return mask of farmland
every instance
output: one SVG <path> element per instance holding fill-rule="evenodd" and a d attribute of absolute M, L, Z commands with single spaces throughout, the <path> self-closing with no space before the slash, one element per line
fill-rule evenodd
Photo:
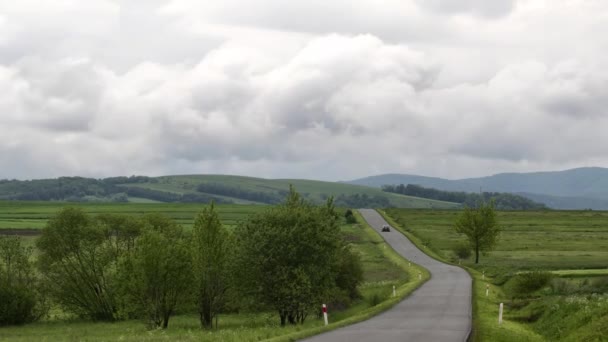
<path fill-rule="evenodd" d="M 459 263 L 468 268 L 474 280 L 474 336 L 476 341 L 531 341 L 556 340 L 579 341 L 583 340 L 596 341 L 604 340 L 608 334 L 604 327 L 608 317 L 608 302 L 606 298 L 608 291 L 608 212 L 583 211 L 498 212 L 498 220 L 503 230 L 494 251 L 481 256 L 479 264 L 475 265 L 471 257 L 460 261 L 455 255 L 454 248 L 466 240 L 456 234 L 452 228 L 459 212 L 443 210 L 423 210 L 389 209 L 384 212 L 405 232 L 429 253 L 449 262 Z M 548 283 L 528 292 L 521 292 L 521 283 L 535 275 L 542 279 L 549 279 Z M 498 306 L 501 301 L 505 303 L 505 324 L 497 326 Z M 484 296 L 488 285 L 488 297 Z"/>
<path fill-rule="evenodd" d="M 194 215 L 205 205 L 201 204 L 173 203 L 74 203 L 50 202 L 28 202 L 0 201 L 0 229 L 39 229 L 44 227 L 49 218 L 62 208 L 69 206 L 81 208 L 92 215 L 107 213 L 130 215 L 141 215 L 149 213 L 161 213 L 170 217 L 186 228 L 192 227 Z M 233 226 L 245 219 L 250 215 L 263 209 L 264 205 L 220 205 L 218 210 L 223 223 L 228 226 Z"/>
<path fill-rule="evenodd" d="M 85 338 L 92 340 L 139 340 L 160 341 L 164 340 L 229 341 L 254 341 L 292 334 L 304 334 L 311 329 L 319 329 L 323 322 L 312 317 L 303 325 L 282 328 L 278 326 L 275 312 L 247 312 L 222 314 L 220 320 L 220 328 L 216 330 L 201 330 L 198 316 L 190 313 L 184 309 L 175 317 L 167 330 L 148 330 L 143 322 L 138 320 L 130 320 L 113 323 L 97 323 L 85 321 L 66 314 L 57 307 L 51 310 L 50 315 L 41 321 L 23 326 L 0 328 L 0 340 L 28 341 L 33 339 L 44 341 L 81 340 Z M 341 322 L 347 320 L 362 319 L 387 307 L 397 298 L 389 299 L 393 285 L 397 285 L 399 296 L 404 296 L 414 289 L 419 280 L 411 276 L 410 272 L 419 272 L 418 268 L 407 268 L 405 264 L 391 249 L 386 247 L 381 237 L 363 223 L 356 224 L 343 224 L 341 228 L 344 238 L 360 256 L 362 262 L 364 282 L 359 286 L 363 297 L 355 302 L 346 310 L 332 310 L 331 315 L 331 322 Z M 169 215 L 186 226 L 191 226 L 195 214 L 201 209 L 201 205 L 133 204 L 81 204 L 80 207 L 92 214 L 103 213 L 115 213 L 139 215 L 144 213 L 159 212 Z M 34 206 L 25 207 L 19 203 L 5 203 L 2 207 L 2 222 L 8 222 L 12 219 L 20 218 L 28 222 L 25 227 L 42 227 L 48 218 L 60 208 L 61 204 L 38 203 Z M 221 205 L 217 207 L 220 218 L 225 225 L 233 226 L 253 214 L 264 210 L 264 206 Z M 38 238 L 31 237 L 26 239 L 30 241 Z"/>

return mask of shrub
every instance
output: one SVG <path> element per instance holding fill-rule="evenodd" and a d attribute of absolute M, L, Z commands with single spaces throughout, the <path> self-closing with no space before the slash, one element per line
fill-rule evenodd
<path fill-rule="evenodd" d="M 353 213 L 351 209 L 347 209 L 345 213 L 345 217 L 347 225 L 348 224 L 353 224 L 357 223 L 357 220 Z"/>
<path fill-rule="evenodd" d="M 519 274 L 513 277 L 509 285 L 512 295 L 516 297 L 528 295 L 536 291 L 541 289 L 549 284 L 552 278 L 552 273 L 545 271 L 533 271 L 530 272 Z"/>
<path fill-rule="evenodd" d="M 463 259 L 468 259 L 471 255 L 472 253 L 470 247 L 466 244 L 458 244 L 453 248 L 453 252 L 458 258 Z"/>

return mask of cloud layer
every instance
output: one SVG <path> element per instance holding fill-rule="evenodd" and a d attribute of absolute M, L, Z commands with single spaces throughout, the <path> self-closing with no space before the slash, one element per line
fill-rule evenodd
<path fill-rule="evenodd" d="M 139 174 L 228 173 L 267 177 L 299 177 L 336 180 L 388 172 L 414 173 L 450 177 L 478 176 L 501 171 L 522 171 L 592 165 L 608 166 L 605 129 L 608 125 L 608 72 L 604 60 L 608 39 L 598 33 L 608 28 L 608 5 L 598 1 L 495 1 L 490 5 L 485 1 L 389 1 L 381 8 L 371 1 L 291 2 L 264 0 L 247 2 L 147 1 L 58 1 L 52 7 L 36 0 L 0 3 L 0 178 L 34 178 L 67 175 L 102 176 Z"/>

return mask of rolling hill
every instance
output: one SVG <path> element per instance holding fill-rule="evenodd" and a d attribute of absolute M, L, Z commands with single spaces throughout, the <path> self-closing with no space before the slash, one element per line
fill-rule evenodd
<path fill-rule="evenodd" d="M 406 184 L 414 184 L 446 191 L 453 191 L 476 192 L 482 191 L 515 193 L 546 204 L 551 207 L 559 209 L 582 209 L 586 208 L 608 210 L 608 169 L 595 167 L 589 168 L 580 168 L 562 171 L 550 172 L 518 173 L 504 173 L 486 177 L 451 180 L 439 178 L 400 174 L 388 174 L 369 177 L 346 182 L 350 184 L 362 185 L 379 188 L 383 185 Z"/>
<path fill-rule="evenodd" d="M 64 177 L 53 179 L 23 181 L 15 180 L 0 180 L 0 200 L 69 201 L 110 202 L 176 202 L 205 203 L 213 200 L 219 203 L 254 204 L 271 204 L 281 202 L 288 191 L 291 183 L 306 199 L 319 204 L 330 196 L 334 196 L 337 205 L 348 207 L 381 207 L 420 208 L 456 208 L 458 204 L 383 192 L 379 189 L 350 184 L 297 179 L 266 179 L 240 176 L 218 175 L 181 175 L 177 176 L 147 177 L 141 176 L 98 179 L 75 177 Z"/>

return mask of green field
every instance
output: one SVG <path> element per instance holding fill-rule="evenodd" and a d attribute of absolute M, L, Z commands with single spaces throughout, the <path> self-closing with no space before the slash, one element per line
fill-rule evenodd
<path fill-rule="evenodd" d="M 171 341 L 175 340 L 196 341 L 257 341 L 280 336 L 301 336 L 320 331 L 323 321 L 311 316 L 303 326 L 278 327 L 278 317 L 273 312 L 229 314 L 220 315 L 220 329 L 215 331 L 204 331 L 200 329 L 198 316 L 182 312 L 172 319 L 167 330 L 147 330 L 143 321 L 127 321 L 112 323 L 94 323 L 68 317 L 55 308 L 49 317 L 39 322 L 17 327 L 8 327 L 0 328 L 0 341 L 63 341 L 86 340 Z M 363 297 L 346 310 L 340 311 L 333 310 L 330 315 L 330 321 L 338 324 L 363 319 L 389 307 L 402 297 L 409 293 L 424 280 L 420 281 L 412 275 L 424 271 L 420 269 L 407 267 L 407 263 L 386 246 L 381 236 L 363 223 L 341 226 L 345 238 L 360 255 L 364 272 L 364 282 L 360 287 Z M 121 205 L 111 204 L 95 205 L 83 204 L 82 207 L 90 213 L 105 213 L 140 214 L 150 212 L 161 212 L 177 218 L 186 226 L 191 226 L 194 216 L 201 206 L 179 204 L 173 205 L 161 204 Z M 2 222 L 6 222 L 11 213 L 17 213 L 40 226 L 62 206 L 60 204 L 38 203 L 34 206 L 21 206 L 13 202 L 5 203 L 1 207 Z M 264 210 L 263 206 L 221 205 L 216 207 L 224 224 L 232 225 L 252 214 Z M 390 298 L 393 285 L 398 287 L 398 298 Z M 37 237 L 26 237 L 28 243 L 33 243 Z"/>
<path fill-rule="evenodd" d="M 38 229 L 44 227 L 49 218 L 61 209 L 67 206 L 83 208 L 87 213 L 94 214 L 112 213 L 130 215 L 142 215 L 148 213 L 162 213 L 172 218 L 185 227 L 191 227 L 195 216 L 204 206 L 203 204 L 161 203 L 73 203 L 51 202 L 32 202 L 0 201 L 0 229 L 14 228 L 19 229 Z M 221 219 L 226 226 L 233 226 L 245 219 L 251 214 L 263 209 L 263 205 L 221 205 L 217 207 Z"/>
<path fill-rule="evenodd" d="M 479 268 L 487 266 L 520 269 L 548 269 L 552 270 L 571 269 L 595 269 L 608 267 L 608 212 L 584 211 L 567 211 L 513 212 L 507 211 L 498 213 L 499 224 L 504 228 L 495 250 L 486 256 L 481 256 Z M 415 210 L 387 209 L 386 212 L 402 226 L 410 230 L 424 241 L 429 242 L 431 248 L 447 258 L 452 257 L 452 248 L 458 243 L 465 240 L 451 229 L 459 212 L 444 210 Z"/>
<path fill-rule="evenodd" d="M 480 263 L 476 266 L 471 258 L 461 261 L 474 279 L 474 341 L 603 341 L 608 340 L 608 252 L 608 213 L 591 211 L 542 211 L 538 212 L 498 212 L 499 224 L 504 228 L 494 251 L 480 257 Z M 453 247 L 465 241 L 451 229 L 459 211 L 388 209 L 384 213 L 415 242 L 431 255 L 454 264 L 459 262 L 452 251 Z M 530 294 L 515 293 L 511 286 L 517 278 L 531 270 L 550 271 L 554 278 L 544 287 Z M 499 303 L 505 303 L 505 322 L 499 326 L 497 320 Z M 485 296 L 486 285 L 490 285 L 489 296 Z"/>

